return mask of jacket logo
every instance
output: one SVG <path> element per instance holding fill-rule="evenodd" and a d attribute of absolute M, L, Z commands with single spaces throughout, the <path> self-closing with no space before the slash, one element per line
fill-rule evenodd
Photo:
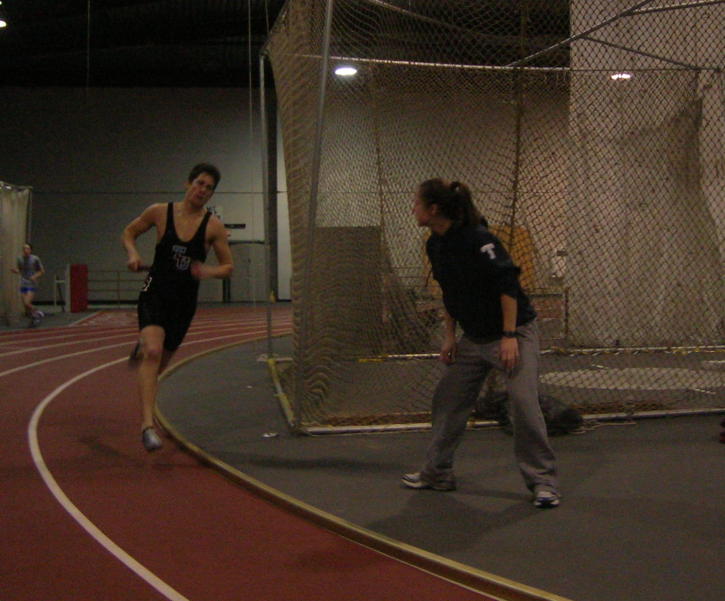
<path fill-rule="evenodd" d="M 494 251 L 494 245 L 493 243 L 489 243 L 484 245 L 479 249 L 482 254 L 486 253 L 491 260 L 495 260 L 496 259 L 496 255 Z"/>

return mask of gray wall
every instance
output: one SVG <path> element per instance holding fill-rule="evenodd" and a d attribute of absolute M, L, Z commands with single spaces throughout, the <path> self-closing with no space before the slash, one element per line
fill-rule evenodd
<path fill-rule="evenodd" d="M 236 255 L 262 260 L 264 254 L 242 250 L 252 242 L 264 241 L 264 233 L 258 93 L 254 90 L 250 113 L 248 89 L 156 89 L 0 88 L 2 146 L 0 150 L 0 179 L 33 187 L 32 240 L 37 253 L 43 259 L 47 273 L 38 292 L 38 300 L 52 300 L 52 276 L 62 274 L 67 263 L 86 263 L 90 270 L 125 270 L 125 255 L 119 241 L 121 229 L 150 203 L 181 200 L 188 171 L 198 161 L 214 162 L 222 171 L 222 180 L 211 202 L 226 223 L 246 223 L 246 228 L 231 230 Z M 234 300 L 263 300 L 267 295 L 265 281 L 252 281 L 248 273 L 263 279 L 264 269 L 246 267 L 240 281 L 233 284 Z M 289 259 L 283 254 L 289 243 L 280 239 L 280 298 L 289 297 Z M 222 297 L 221 281 L 203 282 L 199 300 L 220 301 Z M 152 260 L 154 236 L 150 233 L 138 241 L 144 260 Z M 286 206 L 280 207 L 280 237 L 287 235 Z M 280 199 L 282 205 L 286 198 L 282 185 Z M 280 169 L 279 181 L 284 183 L 284 172 Z"/>

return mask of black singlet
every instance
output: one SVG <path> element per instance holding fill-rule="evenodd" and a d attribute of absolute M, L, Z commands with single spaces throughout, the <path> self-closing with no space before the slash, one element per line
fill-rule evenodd
<path fill-rule="evenodd" d="M 168 203 L 165 233 L 156 245 L 154 260 L 139 297 L 138 308 L 139 329 L 143 330 L 146 326 L 155 325 L 162 327 L 165 333 L 164 348 L 170 351 L 176 350 L 183 340 L 195 313 L 199 286 L 199 282 L 191 276 L 190 267 L 195 260 L 203 262 L 206 258 L 205 233 L 211 213 L 207 212 L 192 239 L 187 242 L 180 240 L 175 229 L 173 213 L 173 203 Z"/>
<path fill-rule="evenodd" d="M 190 267 L 194 261 L 204 262 L 206 258 L 205 233 L 211 214 L 208 210 L 194 235 L 189 241 L 182 241 L 178 236 L 175 229 L 173 203 L 167 203 L 167 218 L 165 231 L 155 248 L 154 260 L 148 276 L 144 290 L 158 292 L 165 295 L 198 290 L 199 282 L 191 276 Z"/>

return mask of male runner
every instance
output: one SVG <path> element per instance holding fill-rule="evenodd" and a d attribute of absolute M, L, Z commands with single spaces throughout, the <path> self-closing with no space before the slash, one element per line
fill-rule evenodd
<path fill-rule="evenodd" d="M 199 280 L 209 278 L 228 278 L 233 269 L 232 259 L 225 229 L 221 221 L 206 210 L 205 206 L 212 196 L 220 180 L 220 171 L 214 166 L 203 162 L 192 169 L 187 179 L 185 196 L 181 202 L 153 204 L 146 209 L 123 230 L 122 242 L 128 254 L 127 266 L 132 272 L 144 269 L 135 241 L 137 237 L 155 226 L 157 241 L 153 263 L 139 296 L 138 309 L 140 339 L 130 359 L 140 361 L 138 380 L 142 409 L 142 443 L 148 452 L 161 448 L 162 443 L 154 428 L 153 418 L 156 401 L 158 375 L 162 373 L 185 336 L 196 309 L 199 285 Z M 217 266 L 203 265 L 210 247 L 214 250 L 218 262 Z"/>

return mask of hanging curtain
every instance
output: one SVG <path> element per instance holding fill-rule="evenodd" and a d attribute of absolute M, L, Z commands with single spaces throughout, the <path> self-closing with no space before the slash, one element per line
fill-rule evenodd
<path fill-rule="evenodd" d="M 30 188 L 11 185 L 0 181 L 0 266 L 1 270 L 0 279 L 0 323 L 13 326 L 19 325 L 22 308 L 22 304 L 19 293 L 19 279 L 17 275 L 11 272 L 11 268 L 16 267 L 17 257 L 21 255 L 23 245 L 26 241 L 26 234 L 28 226 L 28 218 L 32 192 Z"/>

